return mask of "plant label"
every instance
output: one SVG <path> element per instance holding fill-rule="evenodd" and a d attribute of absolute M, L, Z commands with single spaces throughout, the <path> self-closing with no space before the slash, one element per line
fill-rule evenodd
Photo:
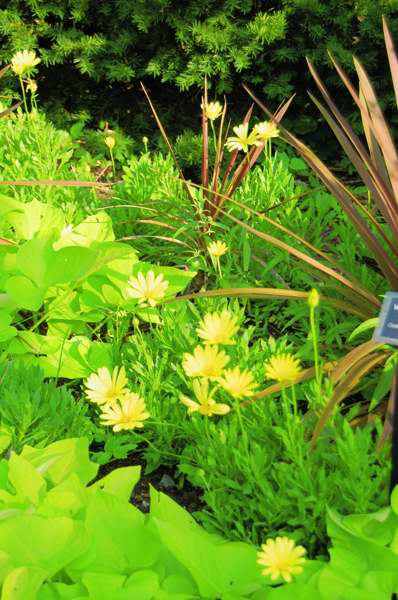
<path fill-rule="evenodd" d="M 373 336 L 373 340 L 379 342 L 384 342 L 398 346 L 398 292 L 387 292 L 385 295 L 379 316 L 379 321 Z"/>

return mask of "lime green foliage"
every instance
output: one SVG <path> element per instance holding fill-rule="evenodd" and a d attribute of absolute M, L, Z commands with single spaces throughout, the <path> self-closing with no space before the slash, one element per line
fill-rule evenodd
<path fill-rule="evenodd" d="M 43 447 L 54 441 L 70 437 L 89 436 L 93 427 L 91 420 L 88 415 L 88 404 L 83 400 L 76 400 L 69 389 L 62 386 L 57 388 L 53 382 L 44 382 L 43 373 L 36 367 L 27 367 L 17 362 L 9 362 L 1 365 L 0 369 L 1 385 L 0 417 L 0 452 L 5 450 L 5 441 L 8 437 L 8 447 L 19 452 L 24 445 L 28 444 L 36 447 Z"/>
<path fill-rule="evenodd" d="M 66 131 L 58 130 L 48 121 L 42 113 L 33 110 L 28 116 L 19 111 L 0 121 L 0 145 L 3 150 L 0 159 L 0 173 L 1 181 L 40 180 L 46 180 L 61 179 L 73 182 L 78 180 L 93 181 L 87 160 L 88 155 L 80 150 Z M 88 212 L 98 206 L 98 202 L 93 191 L 89 188 L 44 186 L 1 186 L 1 193 L 11 193 L 15 199 L 25 202 L 40 198 L 40 200 L 52 205 L 59 206 L 72 218 L 84 218 Z"/>
<path fill-rule="evenodd" d="M 166 295 L 170 297 L 185 287 L 195 273 L 170 268 L 162 268 L 139 262 L 134 250 L 126 244 L 115 242 L 110 217 L 101 210 L 76 226 L 66 222 L 62 209 L 35 201 L 25 204 L 3 196 L 0 209 L 8 238 L 14 237 L 18 243 L 0 246 L 0 283 L 2 294 L 0 341 L 6 343 L 2 348 L 11 354 L 17 354 L 30 361 L 35 357 L 47 376 L 86 377 L 101 366 L 111 366 L 113 359 L 112 343 L 97 340 L 96 332 L 120 311 L 151 321 L 158 320 L 157 309 L 141 307 L 136 299 L 129 299 L 125 293 L 130 276 L 149 272 L 162 273 L 169 283 Z"/>
<path fill-rule="evenodd" d="M 329 510 L 328 527 L 333 543 L 330 562 L 308 561 L 294 583 L 272 589 L 268 577 L 262 576 L 256 561 L 256 548 L 242 543 L 228 542 L 201 529 L 185 511 L 164 495 L 151 490 L 151 512 L 147 517 L 128 502 L 132 489 L 140 478 L 140 467 L 127 467 L 116 470 L 89 486 L 98 469 L 88 458 L 87 442 L 83 437 L 56 442 L 44 449 L 24 448 L 20 455 L 13 453 L 8 461 L 0 461 L 0 547 L 1 559 L 0 584 L 4 600 L 59 600 L 71 598 L 111 600 L 137 598 L 144 600 L 244 599 L 273 600 L 293 598 L 335 600 L 337 591 L 342 600 L 375 598 L 386 600 L 398 589 L 396 542 L 398 527 L 396 492 L 392 499 L 392 510 L 387 508 L 375 514 L 341 517 L 333 510 Z"/>
<path fill-rule="evenodd" d="M 87 442 L 83 439 L 72 439 L 54 443 L 42 451 L 26 446 L 20 455 L 12 454 L 10 460 L 1 462 L 0 539 L 1 563 L 0 582 L 4 598 L 11 600 L 31 598 L 39 600 L 71 598 L 113 600 L 133 597 L 142 599 L 249 598 L 257 591 L 266 589 L 267 580 L 262 577 L 256 563 L 256 549 L 248 545 L 227 542 L 202 530 L 187 513 L 164 495 L 151 490 L 151 515 L 147 518 L 128 502 L 132 489 L 139 479 L 140 467 L 129 467 L 118 469 L 90 486 L 86 487 L 96 474 L 97 466 L 88 460 Z"/>
<path fill-rule="evenodd" d="M 188 254 L 194 253 L 197 241 L 187 239 L 196 225 L 192 212 L 192 208 L 184 192 L 171 156 L 164 156 L 158 153 L 152 154 L 146 153 L 139 156 L 132 156 L 123 167 L 123 182 L 115 188 L 113 202 L 116 208 L 110 209 L 117 237 L 131 239 L 134 246 L 144 257 L 149 256 L 164 263 L 179 264 L 179 253 Z"/>

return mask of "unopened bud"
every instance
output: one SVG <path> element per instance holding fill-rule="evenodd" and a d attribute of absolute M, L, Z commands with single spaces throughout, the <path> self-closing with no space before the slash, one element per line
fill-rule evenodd
<path fill-rule="evenodd" d="M 319 305 L 320 297 L 318 292 L 314 287 L 309 294 L 308 297 L 308 304 L 311 308 L 315 308 Z"/>
<path fill-rule="evenodd" d="M 110 150 L 111 150 L 114 148 L 115 144 L 115 140 L 114 136 L 107 136 L 105 139 L 105 143 Z"/>

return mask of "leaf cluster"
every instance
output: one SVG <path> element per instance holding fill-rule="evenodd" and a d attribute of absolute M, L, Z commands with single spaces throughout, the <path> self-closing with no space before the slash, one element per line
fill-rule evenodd
<path fill-rule="evenodd" d="M 102 600 L 137 598 L 144 600 L 193 600 L 203 598 L 210 600 L 286 600 L 292 597 L 303 599 L 335 600 L 337 592 L 342 600 L 364 600 L 370 597 L 386 600 L 398 589 L 396 543 L 398 524 L 396 490 L 392 497 L 392 506 L 373 514 L 342 516 L 332 509 L 328 510 L 328 528 L 332 541 L 329 561 L 306 561 L 303 571 L 292 584 L 274 586 L 269 578 L 261 575 L 256 560 L 256 548 L 251 545 L 227 541 L 200 528 L 188 513 L 163 494 L 151 490 L 150 515 L 144 515 L 127 501 L 140 476 L 140 467 L 121 468 L 90 484 L 99 468 L 88 459 L 87 439 L 75 438 L 56 442 L 41 450 L 25 446 L 20 454 L 12 453 L 9 459 L 0 461 L 0 541 L 1 561 L 0 584 L 2 595 L 6 600 L 66 600 L 71 597 L 92 600 L 100 596 Z"/>

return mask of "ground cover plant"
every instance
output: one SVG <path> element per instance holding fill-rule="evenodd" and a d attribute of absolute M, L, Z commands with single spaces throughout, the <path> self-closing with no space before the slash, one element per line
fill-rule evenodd
<path fill-rule="evenodd" d="M 394 236 L 389 237 L 391 192 L 386 174 L 394 181 L 385 133 L 377 138 L 369 83 L 360 70 L 364 90 L 359 101 L 378 168 L 385 156 L 386 170 L 381 182 L 370 159 L 371 182 L 360 162 L 355 160 L 367 187 L 335 182 L 326 190 L 283 143 L 295 141 L 283 126 L 290 100 L 260 121 L 253 106 L 242 112 L 242 124 L 227 123 L 227 104 L 210 98 L 206 83 L 201 101 L 201 161 L 188 176 L 164 128 L 157 109 L 147 95 L 171 158 L 149 151 L 146 139 L 142 153 L 125 161 L 126 149 L 117 152 L 122 135 L 103 122 L 96 139 L 103 142 L 103 155 L 90 155 L 80 129 L 64 136 L 41 115 L 30 76 L 41 62 L 34 52 L 15 53 L 10 68 L 19 81 L 23 103 L 4 115 L 0 127 L 12 142 L 2 177 L 0 244 L 0 490 L 0 582 L 4 599 L 53 599 L 106 597 L 119 598 L 292 598 L 390 598 L 398 589 L 396 573 L 397 492 L 389 493 L 390 449 L 384 418 L 396 353 L 387 345 L 357 344 L 357 338 L 368 334 L 387 281 L 394 285 Z M 144 516 L 132 491 L 140 477 L 142 464 L 143 484 L 162 475 L 176 494 L 188 487 L 198 495 L 193 517 L 158 491 L 151 489 Z M 329 183 L 324 168 L 298 143 L 303 158 Z M 366 203 L 363 220 L 349 208 L 348 198 L 358 210 Z M 375 190 L 381 212 L 375 216 L 371 209 Z M 386 29 L 390 61 L 394 72 L 395 58 Z M 18 164 L 30 180 L 20 185 Z M 28 153 L 38 151 L 39 159 L 30 165 Z M 31 552 L 36 539 L 42 541 L 39 553 Z M 107 475 L 95 481 L 99 464 Z M 39 148 L 41 128 L 47 152 Z M 127 467 L 115 470 L 121 458 Z"/>
<path fill-rule="evenodd" d="M 307 560 L 305 548 L 286 537 L 266 540 L 259 552 L 251 545 L 226 541 L 201 529 L 184 510 L 164 495 L 152 490 L 150 515 L 145 516 L 127 501 L 140 477 L 140 467 L 121 468 L 90 484 L 97 472 L 97 466 L 89 460 L 87 439 L 75 438 L 56 442 L 41 450 L 25 446 L 20 454 L 13 453 L 8 461 L 1 460 L 0 539 L 1 562 L 0 585 L 6 600 L 29 599 L 98 598 L 139 598 L 143 600 L 172 598 L 243 599 L 290 599 L 292 593 L 299 598 L 335 599 L 337 592 L 342 599 L 388 598 L 398 589 L 396 543 L 396 533 L 398 525 L 396 491 L 392 496 L 391 505 L 376 513 L 342 517 L 330 507 L 328 514 L 328 527 L 332 540 L 330 562 Z M 279 580 L 287 580 L 288 586 L 273 585 Z"/>

